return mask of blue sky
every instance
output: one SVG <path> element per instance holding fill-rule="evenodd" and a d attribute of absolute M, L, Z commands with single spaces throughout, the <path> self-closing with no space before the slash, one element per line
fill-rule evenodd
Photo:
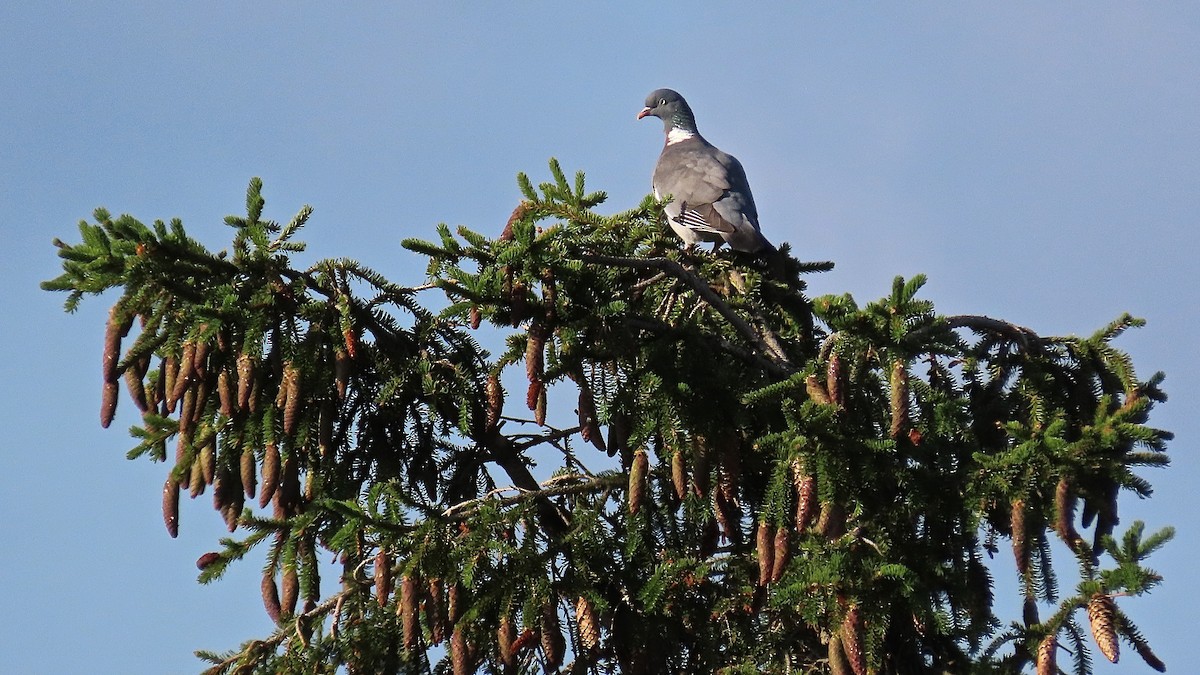
<path fill-rule="evenodd" d="M 1192 489 L 1198 476 L 1194 449 L 1200 437 L 1196 252 L 1200 251 L 1200 6 L 1193 3 L 776 3 L 758 10 L 699 3 L 501 3 L 412 8 L 396 3 L 365 3 L 353 10 L 312 3 L 144 3 L 7 3 L 0 11 L 0 231 L 10 251 L 0 269 L 0 354 L 0 448 L 6 467 L 0 474 L 0 573 L 8 609 L 0 620 L 5 673 L 169 673 L 199 671 L 193 648 L 223 650 L 272 630 L 258 597 L 256 563 L 245 564 L 216 585 L 196 586 L 194 562 L 225 530 L 207 502 L 184 506 L 180 539 L 167 538 L 158 509 L 164 466 L 126 460 L 130 405 L 107 432 L 98 427 L 100 341 L 109 298 L 92 299 L 73 317 L 36 284 L 58 273 L 51 238 L 77 238 L 75 224 L 99 205 L 149 221 L 180 216 L 192 235 L 218 249 L 229 240 L 222 216 L 240 212 L 249 177 L 264 178 L 268 217 L 285 221 L 305 202 L 316 208 L 305 234 L 313 258 L 352 256 L 403 283 L 420 282 L 422 262 L 398 246 L 403 237 L 429 235 L 438 221 L 498 233 L 518 198 L 516 171 L 542 181 L 551 155 L 611 195 L 603 210 L 622 211 L 643 198 L 661 142 L 661 125 L 633 119 L 648 90 L 669 85 L 689 98 L 704 136 L 741 159 L 751 179 L 766 235 L 807 260 L 835 260 L 837 268 L 810 281 L 814 294 L 851 292 L 864 301 L 884 295 L 894 275 L 929 274 L 926 294 L 943 313 L 982 313 L 1006 318 L 1044 333 L 1089 334 L 1126 310 L 1150 322 L 1121 340 L 1144 376 L 1165 369 L 1170 400 L 1151 421 L 1175 432 L 1172 468 L 1145 473 L 1158 489 L 1152 500 L 1123 502 L 1124 519 L 1178 527 L 1178 538 L 1152 562 L 1168 581 L 1151 598 L 1121 600 L 1174 673 L 1197 661 L 1200 596 L 1193 570 L 1200 551 Z M 1100 663 L 1098 672 L 1148 672 L 1130 653 L 1119 669 Z"/>

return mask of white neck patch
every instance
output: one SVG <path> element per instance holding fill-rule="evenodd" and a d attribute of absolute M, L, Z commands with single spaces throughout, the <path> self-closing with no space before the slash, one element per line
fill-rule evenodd
<path fill-rule="evenodd" d="M 668 145 L 677 143 L 689 139 L 693 138 L 697 135 L 695 132 L 676 127 L 673 127 L 667 134 L 666 144 Z"/>

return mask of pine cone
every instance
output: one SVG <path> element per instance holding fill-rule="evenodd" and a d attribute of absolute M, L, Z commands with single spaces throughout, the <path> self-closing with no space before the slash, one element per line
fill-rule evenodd
<path fill-rule="evenodd" d="M 1064 476 L 1059 481 L 1056 488 L 1055 499 L 1056 515 L 1055 530 L 1064 543 L 1073 550 L 1077 551 L 1082 540 L 1074 525 L 1074 520 L 1076 501 L 1069 479 Z"/>
<path fill-rule="evenodd" d="M 535 423 L 539 425 L 544 425 L 545 423 L 547 411 L 547 395 L 545 387 L 541 386 L 534 411 L 535 412 L 534 419 Z"/>
<path fill-rule="evenodd" d="M 851 671 L 851 667 L 847 661 L 840 634 L 835 632 L 830 637 L 827 645 L 828 649 L 828 662 L 831 675 L 850 675 Z"/>
<path fill-rule="evenodd" d="M 188 483 L 190 496 L 193 500 L 205 492 L 207 484 L 204 478 L 203 464 L 198 457 L 191 462 Z"/>
<path fill-rule="evenodd" d="M 236 411 L 236 394 L 233 384 L 233 375 L 226 369 L 222 369 L 217 378 L 217 391 L 221 414 L 227 417 L 233 417 Z"/>
<path fill-rule="evenodd" d="M 506 669 L 512 669 L 516 667 L 517 655 L 514 646 L 516 638 L 516 626 L 510 614 L 503 614 L 500 619 L 497 631 L 497 644 L 499 659 Z"/>
<path fill-rule="evenodd" d="M 206 342 L 200 342 L 196 344 L 193 356 L 193 377 L 198 380 L 203 380 L 207 379 L 207 361 L 211 346 Z M 201 326 L 202 331 L 205 326 Z"/>
<path fill-rule="evenodd" d="M 722 536 L 729 541 L 740 541 L 740 531 L 739 526 L 740 514 L 736 506 L 725 497 L 725 491 L 719 489 L 713 491 L 710 499 L 712 508 Z"/>
<path fill-rule="evenodd" d="M 790 558 L 790 534 L 788 528 L 779 526 L 776 530 L 774 540 L 774 551 L 773 564 L 771 572 L 771 583 L 779 582 L 783 575 Z"/>
<path fill-rule="evenodd" d="M 562 664 L 566 645 L 559 620 L 557 604 L 549 600 L 543 607 L 541 625 L 541 648 L 546 662 L 547 672 L 555 672 Z"/>
<path fill-rule="evenodd" d="M 479 306 L 473 303 L 470 308 L 469 319 L 470 326 L 472 330 L 478 329 L 481 324 L 482 318 Z"/>
<path fill-rule="evenodd" d="M 102 394 L 100 418 L 102 428 L 108 428 L 113 420 L 117 408 L 119 391 L 119 384 L 106 382 L 102 386 Z"/>
<path fill-rule="evenodd" d="M 828 539 L 835 539 L 845 534 L 847 515 L 845 509 L 839 502 L 830 501 L 821 504 L 821 512 L 816 527 L 821 534 Z"/>
<path fill-rule="evenodd" d="M 577 411 L 580 427 L 581 436 L 584 441 L 590 443 L 600 451 L 607 451 L 605 443 L 598 420 L 598 416 L 593 393 L 585 377 L 571 375 L 579 388 L 578 403 Z"/>
<path fill-rule="evenodd" d="M 420 629 L 418 617 L 418 602 L 419 598 L 417 577 L 410 573 L 406 573 L 401 577 L 400 598 L 396 611 L 401 619 L 404 651 L 411 653 L 416 649 L 420 636 Z"/>
<path fill-rule="evenodd" d="M 376 598 L 380 606 L 386 606 L 392 592 L 392 576 L 391 571 L 392 561 L 391 557 L 382 546 L 378 551 L 375 559 L 374 576 L 374 582 Z"/>
<path fill-rule="evenodd" d="M 756 548 L 759 574 L 757 586 L 764 587 L 770 582 L 774 565 L 774 542 L 775 534 L 774 529 L 767 521 L 760 521 L 757 526 L 756 541 Z"/>
<path fill-rule="evenodd" d="M 831 400 L 824 384 L 814 375 L 808 375 L 806 379 L 806 388 L 809 398 L 819 405 L 831 405 Z"/>
<path fill-rule="evenodd" d="M 285 616 L 295 614 L 297 604 L 299 596 L 299 580 L 296 567 L 294 566 L 285 566 L 282 573 L 281 596 L 281 610 Z"/>
<path fill-rule="evenodd" d="M 174 412 L 178 399 L 172 397 L 176 382 L 178 378 L 178 373 L 179 365 L 178 360 L 175 356 L 169 355 L 162 359 L 160 367 L 160 376 L 159 381 L 163 388 L 162 394 L 165 414 L 169 414 Z"/>
<path fill-rule="evenodd" d="M 634 455 L 630 470 L 629 479 L 628 509 L 631 516 L 637 514 L 641 509 L 645 501 L 647 489 L 648 457 L 645 449 L 639 448 Z"/>
<path fill-rule="evenodd" d="M 164 523 L 169 534 L 173 538 L 178 537 L 180 485 L 169 472 L 163 488 L 162 501 L 162 508 Z"/>
<path fill-rule="evenodd" d="M 535 380 L 530 382 L 527 392 L 526 403 L 529 410 L 536 411 L 540 400 L 543 394 L 544 384 L 539 380 Z"/>
<path fill-rule="evenodd" d="M 457 582 L 450 584 L 447 595 L 447 619 L 450 624 L 457 624 L 461 617 L 462 607 L 462 598 L 463 590 L 459 584 Z"/>
<path fill-rule="evenodd" d="M 237 408 L 241 410 L 249 409 L 255 374 L 255 363 L 249 353 L 243 353 L 238 356 L 236 361 L 237 381 Z"/>
<path fill-rule="evenodd" d="M 256 472 L 257 466 L 256 457 L 253 448 L 247 445 L 244 449 L 240 459 L 239 473 L 242 486 L 246 498 L 254 498 L 257 484 Z"/>
<path fill-rule="evenodd" d="M 194 382 L 194 361 L 196 346 L 194 342 L 185 341 L 182 346 L 181 354 L 179 358 L 179 370 L 175 377 L 174 386 L 169 395 L 170 401 L 177 401 L 181 399 L 185 391 Z M 175 407 L 172 402 L 171 408 Z"/>
<path fill-rule="evenodd" d="M 283 433 L 290 437 L 294 435 L 299 419 L 299 412 L 303 402 L 301 394 L 301 375 L 298 367 L 290 362 L 284 365 L 283 381 L 281 385 L 281 390 L 286 390 L 285 402 L 283 406 Z"/>
<path fill-rule="evenodd" d="M 1023 577 L 1029 572 L 1028 533 L 1026 519 L 1027 513 L 1025 501 L 1017 498 L 1011 505 L 1011 514 L 1012 546 L 1018 572 Z"/>
<path fill-rule="evenodd" d="M 490 373 L 487 379 L 486 388 L 486 399 L 487 403 L 486 420 L 486 433 L 491 434 L 497 427 L 503 412 L 504 398 L 504 393 L 497 373 Z"/>
<path fill-rule="evenodd" d="M 1036 675 L 1057 675 L 1058 671 L 1056 663 L 1057 649 L 1057 640 L 1055 635 L 1047 635 L 1039 644 L 1036 655 Z"/>
<path fill-rule="evenodd" d="M 112 385 L 117 383 L 120 375 L 117 367 L 120 356 L 121 339 L 127 334 L 132 323 L 132 314 L 127 318 L 121 318 L 116 304 L 110 310 L 105 333 L 102 358 L 102 381 L 106 384 Z"/>
<path fill-rule="evenodd" d="M 845 375 L 841 358 L 836 351 L 831 354 L 827 367 L 826 378 L 826 390 L 830 399 L 831 403 L 839 408 L 845 408 L 844 387 L 844 383 Z"/>
<path fill-rule="evenodd" d="M 144 413 L 150 411 L 150 404 L 144 384 L 144 378 L 150 364 L 150 359 L 148 355 L 140 358 L 128 367 L 124 374 L 126 386 L 131 398 L 140 411 Z"/>
<path fill-rule="evenodd" d="M 796 517 L 796 531 L 802 534 L 811 524 L 817 512 L 817 498 L 816 479 L 805 471 L 803 458 L 797 458 L 791 463 L 792 476 L 797 498 Z"/>
<path fill-rule="evenodd" d="M 473 665 L 470 650 L 470 646 L 467 641 L 462 627 L 456 625 L 452 632 L 450 643 L 450 650 L 452 669 L 453 675 L 471 675 Z"/>
<path fill-rule="evenodd" d="M 443 581 L 435 577 L 428 580 L 428 590 L 424 606 L 426 619 L 430 632 L 432 645 L 440 645 L 444 639 L 446 613 L 444 606 Z"/>
<path fill-rule="evenodd" d="M 265 610 L 272 621 L 278 624 L 282 615 L 282 611 L 278 589 L 275 582 L 273 574 L 268 572 L 264 574 L 261 584 L 261 592 Z"/>
<path fill-rule="evenodd" d="M 863 645 L 863 622 L 860 609 L 857 604 L 850 604 L 843 619 L 841 630 L 841 643 L 848 662 L 854 675 L 866 675 L 867 670 L 866 657 Z"/>
<path fill-rule="evenodd" d="M 584 651 L 591 651 L 599 646 L 600 630 L 593 604 L 587 597 L 580 597 L 576 604 L 576 617 L 579 631 L 580 643 Z"/>
<path fill-rule="evenodd" d="M 909 395 L 908 374 L 904 362 L 898 359 L 893 362 L 890 383 L 891 395 L 890 399 L 891 417 L 890 437 L 894 440 L 899 440 L 906 435 L 909 421 L 908 417 Z"/>
<path fill-rule="evenodd" d="M 1112 663 L 1117 663 L 1119 656 L 1119 645 L 1115 629 L 1117 617 L 1115 603 L 1111 597 L 1102 593 L 1097 593 L 1087 602 L 1087 612 L 1093 637 L 1101 653 Z"/>
<path fill-rule="evenodd" d="M 682 450 L 679 448 L 675 448 L 672 454 L 672 464 L 671 468 L 672 476 L 672 481 L 677 498 L 682 502 L 686 496 L 687 490 L 687 475 L 685 463 Z"/>
<path fill-rule="evenodd" d="M 217 437 L 213 432 L 200 450 L 200 464 L 203 478 L 205 485 L 212 485 L 215 479 L 215 475 L 216 457 L 215 459 Z"/>
<path fill-rule="evenodd" d="M 548 328 L 536 318 L 529 327 L 525 357 L 527 376 L 530 382 L 541 381 L 544 374 L 544 348 L 548 333 Z"/>
<path fill-rule="evenodd" d="M 273 443 L 266 443 L 262 466 L 262 489 L 259 496 L 259 505 L 264 508 L 273 498 L 280 484 L 280 476 L 281 458 L 277 445 Z"/>

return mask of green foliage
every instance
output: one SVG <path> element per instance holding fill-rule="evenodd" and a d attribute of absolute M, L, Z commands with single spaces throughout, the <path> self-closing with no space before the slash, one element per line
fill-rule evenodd
<path fill-rule="evenodd" d="M 1047 336 L 984 316 L 942 316 L 919 293 L 926 278 L 896 279 L 888 296 L 862 306 L 848 295 L 806 298 L 803 276 L 833 267 L 790 258 L 781 276 L 738 254 L 685 250 L 661 223 L 661 206 L 650 197 L 631 211 L 605 216 L 592 210 L 606 199 L 552 161 L 547 183 L 517 176 L 523 198 L 499 237 L 441 224 L 429 240 L 405 240 L 404 247 L 427 259 L 428 285 L 401 288 L 356 261 L 327 258 L 302 271 L 293 267 L 294 238 L 313 212 L 305 206 L 285 226 L 265 219 L 261 180 L 251 181 L 229 251 L 210 252 L 175 223 L 149 226 L 99 209 L 75 246 L 56 241 L 65 272 L 43 287 L 66 292 L 69 311 L 86 295 L 120 289 L 112 320 L 119 326 L 139 317 L 132 341 L 105 342 L 144 417 L 129 455 L 167 463 L 164 514 L 170 532 L 180 523 L 175 493 L 211 491 L 231 533 L 200 574 L 209 583 L 256 547 L 267 546 L 263 603 L 281 628 L 228 654 L 202 653 L 214 672 L 536 672 L 822 672 L 833 659 L 877 672 L 1015 672 L 1030 666 L 1047 634 L 1072 647 L 1078 674 L 1092 671 L 1085 635 L 1075 616 L 1095 598 L 1145 594 L 1161 580 L 1143 561 L 1172 537 L 1169 529 L 1146 537 L 1141 522 L 1115 537 L 1120 491 L 1149 497 L 1152 486 L 1134 468 L 1165 465 L 1168 433 L 1146 425 L 1153 405 L 1164 400 L 1161 373 L 1144 382 L 1112 340 L 1142 322 L 1125 315 L 1089 338 Z M 1019 619 L 998 616 L 987 559 L 1009 540 L 1025 610 Z M 1051 542 L 1058 539 L 1077 560 L 1081 581 L 1064 599 Z M 1112 624 L 1154 668 L 1157 659 L 1126 613 L 1117 609 Z M 319 577 L 321 549 L 340 560 L 340 580 Z M 649 470 L 629 478 L 639 449 L 649 453 Z M 446 309 L 434 312 L 420 294 L 444 293 Z"/>

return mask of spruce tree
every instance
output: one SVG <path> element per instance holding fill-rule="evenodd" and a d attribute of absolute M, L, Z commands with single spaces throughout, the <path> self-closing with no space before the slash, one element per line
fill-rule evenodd
<path fill-rule="evenodd" d="M 1146 425 L 1151 407 L 1164 400 L 1161 372 L 1143 381 L 1112 340 L 1142 321 L 1123 315 L 1089 337 L 1047 337 L 997 318 L 941 315 L 919 293 L 925 278 L 897 279 L 884 298 L 862 305 L 849 295 L 808 298 L 804 278 L 833 266 L 788 260 L 783 278 L 736 254 L 685 249 L 669 232 L 654 198 L 615 216 L 594 211 L 606 199 L 550 162 L 551 181 L 536 186 L 519 175 L 522 198 L 497 238 L 463 227 L 403 245 L 427 264 L 427 284 L 403 287 L 354 260 L 330 258 L 300 270 L 293 262 L 309 207 L 284 224 L 265 219 L 261 181 L 252 180 L 228 250 L 211 252 L 177 222 L 147 224 L 98 209 L 76 245 L 56 241 L 65 272 L 43 288 L 67 292 L 68 312 L 86 295 L 117 289 L 103 341 L 101 423 L 108 427 L 120 398 L 142 411 L 128 457 L 163 463 L 162 512 L 170 537 L 200 512 L 180 497 L 208 492 L 232 535 L 201 560 L 200 582 L 212 581 L 258 546 L 266 550 L 262 603 L 279 629 L 226 653 L 198 652 L 211 672 L 494 673 L 890 673 L 1093 672 L 1094 652 L 1115 663 L 1122 639 L 1154 670 L 1165 669 L 1120 603 L 1162 581 L 1143 561 L 1173 536 L 1170 527 L 1149 535 L 1139 521 L 1117 535 L 1119 494 L 1152 492 L 1137 466 L 1165 466 L 1168 433 Z M 1022 616 L 1001 616 L 991 576 L 1018 574 Z M 319 563 L 333 555 L 341 576 L 322 576 Z M 1077 584 L 1060 589 L 1062 570 Z"/>

